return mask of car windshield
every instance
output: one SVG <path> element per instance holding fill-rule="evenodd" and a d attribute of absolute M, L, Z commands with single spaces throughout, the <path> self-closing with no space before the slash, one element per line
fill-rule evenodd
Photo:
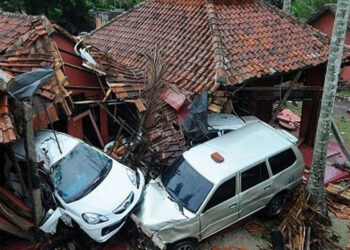
<path fill-rule="evenodd" d="M 89 193 L 100 184 L 109 172 L 112 166 L 112 160 L 99 151 L 94 149 L 85 143 L 79 143 L 79 144 L 56 164 L 55 163 L 54 169 L 50 175 L 56 190 L 62 199 L 67 203 L 69 203 L 80 199 Z"/>
<path fill-rule="evenodd" d="M 166 170 L 162 177 L 162 182 L 170 196 L 178 203 L 181 208 L 183 206 L 187 209 L 194 213 L 198 211 L 199 208 L 214 185 L 202 176 L 181 156 Z"/>

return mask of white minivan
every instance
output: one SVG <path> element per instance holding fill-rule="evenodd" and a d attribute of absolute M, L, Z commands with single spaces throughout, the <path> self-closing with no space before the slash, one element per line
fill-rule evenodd
<path fill-rule="evenodd" d="M 272 217 L 280 214 L 284 205 L 286 192 L 298 186 L 302 180 L 304 164 L 303 157 L 296 145 L 297 139 L 287 132 L 275 129 L 263 122 L 258 121 L 196 146 L 187 151 L 164 172 L 162 176 L 150 182 L 146 187 L 143 201 L 140 207 L 132 217 L 136 223 L 147 235 L 152 237 L 159 247 L 178 250 L 183 249 L 195 249 L 195 242 L 200 241 L 244 218 L 258 211 L 263 209 L 266 215 Z"/>

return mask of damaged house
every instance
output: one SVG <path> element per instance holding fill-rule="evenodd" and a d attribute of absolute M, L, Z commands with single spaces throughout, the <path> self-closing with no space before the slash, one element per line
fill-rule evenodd
<path fill-rule="evenodd" d="M 274 7 L 260 1 L 218 0 L 148 0 L 112 20 L 105 25 L 87 35 L 79 46 L 90 52 L 95 61 L 84 59 L 84 65 L 96 72 L 114 93 L 117 99 L 134 103 L 138 111 L 134 114 L 145 112 L 144 92 L 148 91 L 146 78 L 149 74 L 149 57 L 144 53 L 157 47 L 162 51 L 167 67 L 163 77 L 165 85 L 155 106 L 149 111 L 152 115 L 143 125 L 145 133 L 155 151 L 159 152 L 162 159 L 166 162 L 176 158 L 181 152 L 185 143 L 183 129 L 180 122 L 187 113 L 190 104 L 196 96 L 206 91 L 210 92 L 208 110 L 215 113 L 225 112 L 240 115 L 254 115 L 266 122 L 273 123 L 277 114 L 281 109 L 278 104 L 284 105 L 287 100 L 302 101 L 302 112 L 300 129 L 297 134 L 300 144 L 304 142 L 312 146 L 314 142 L 326 67 L 329 41 L 326 36 L 310 26 L 300 22 L 294 17 Z M 344 59 L 348 58 L 349 52 L 345 50 Z"/>
<path fill-rule="evenodd" d="M 32 240 L 34 236 L 34 228 L 39 222 L 40 210 L 35 216 L 34 207 L 33 190 L 40 188 L 36 185 L 37 171 L 36 164 L 32 159 L 33 155 L 27 152 L 28 162 L 17 162 L 10 146 L 11 143 L 21 138 L 26 138 L 28 148 L 30 148 L 32 132 L 52 126 L 55 122 L 68 117 L 72 114 L 72 107 L 69 95 L 69 91 L 65 88 L 68 84 L 67 78 L 64 72 L 63 62 L 52 34 L 56 32 L 54 26 L 44 17 L 36 17 L 6 13 L 0 13 L 0 81 L 1 85 L 0 100 L 0 156 L 2 164 L 0 168 L 0 205 L 0 229 L 23 238 Z"/>

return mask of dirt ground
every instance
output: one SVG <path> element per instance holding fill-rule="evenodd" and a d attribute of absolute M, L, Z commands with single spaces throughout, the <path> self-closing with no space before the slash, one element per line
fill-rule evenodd
<path fill-rule="evenodd" d="M 271 244 L 269 243 L 270 233 L 259 226 L 263 225 L 261 219 L 254 217 L 242 225 L 236 227 L 232 229 L 226 230 L 226 232 L 220 233 L 205 240 L 199 244 L 199 250 L 206 250 L 210 249 L 217 250 L 235 250 L 239 249 L 243 250 L 252 250 L 271 249 Z M 257 225 L 259 228 L 257 232 L 251 233 L 247 231 L 247 226 L 252 224 Z"/>
<path fill-rule="evenodd" d="M 258 216 L 255 216 L 243 224 L 227 230 L 201 242 L 199 245 L 199 250 L 263 250 L 272 249 L 270 234 L 271 230 L 277 228 L 279 222 L 268 220 Z M 347 245 L 350 243 L 350 228 L 349 230 L 350 220 L 346 219 L 339 219 L 330 212 L 329 214 L 332 224 L 331 228 L 339 238 L 338 245 L 345 250 Z M 256 232 L 249 232 L 248 229 L 251 224 L 259 226 L 258 227 Z"/>

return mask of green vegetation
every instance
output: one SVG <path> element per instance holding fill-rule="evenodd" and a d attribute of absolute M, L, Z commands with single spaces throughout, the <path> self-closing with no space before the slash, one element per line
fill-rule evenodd
<path fill-rule="evenodd" d="M 343 138 L 346 145 L 350 147 L 350 120 L 348 117 L 344 117 L 336 114 L 334 119 L 341 133 Z M 298 106 L 293 105 L 292 102 L 287 101 L 289 102 L 286 103 L 286 108 L 290 109 L 292 111 L 296 114 L 300 116 L 301 116 L 302 106 L 302 102 L 298 102 Z M 345 97 L 350 97 L 350 90 L 347 90 L 340 92 L 339 95 Z M 331 135 L 329 139 L 335 141 L 335 136 Z"/>
<path fill-rule="evenodd" d="M 293 4 L 293 14 L 297 17 L 302 21 L 305 22 L 309 19 L 322 8 L 325 4 L 335 3 L 338 1 L 334 0 L 295 0 Z"/>
<path fill-rule="evenodd" d="M 301 116 L 302 108 L 302 102 L 297 102 L 297 106 L 295 106 L 292 102 L 288 101 L 286 104 L 286 108 L 290 109 L 292 111 L 296 114 L 300 116 Z"/>
<path fill-rule="evenodd" d="M 345 89 L 339 92 L 339 96 L 343 98 L 350 97 L 350 89 Z"/>
<path fill-rule="evenodd" d="M 346 117 L 335 116 L 334 120 L 338 127 L 340 132 L 341 132 L 343 138 L 346 145 L 346 146 L 350 147 L 350 120 L 345 118 Z M 334 136 L 331 136 L 331 140 L 335 140 Z"/>
<path fill-rule="evenodd" d="M 141 2 L 143 0 L 121 0 L 117 1 L 111 0 L 51 0 L 47 1 L 39 0 L 0 0 L 0 10 L 12 12 L 26 13 L 32 15 L 44 15 L 54 22 L 62 26 L 74 34 L 76 34 L 82 31 L 89 31 L 94 28 L 94 18 L 89 14 L 89 10 L 113 10 L 115 7 L 127 9 L 132 7 L 136 4 Z"/>

